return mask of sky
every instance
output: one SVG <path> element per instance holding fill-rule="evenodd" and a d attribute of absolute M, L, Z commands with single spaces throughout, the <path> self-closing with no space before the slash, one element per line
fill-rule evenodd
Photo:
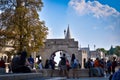
<path fill-rule="evenodd" d="M 107 50 L 109 50 L 112 44 L 113 48 L 114 47 L 118 45 L 120 46 L 120 0 L 42 0 L 44 4 L 41 11 L 39 12 L 40 18 L 41 21 L 45 21 L 45 25 L 48 27 L 49 31 L 48 31 L 49 33 L 47 37 L 49 39 L 60 39 L 64 38 L 64 29 L 65 31 L 68 27 L 69 24 L 69 26 L 71 34 L 71 37 L 75 39 L 75 41 L 78 41 L 79 43 L 79 47 L 84 48 L 89 46 L 91 50 L 94 50 L 94 48 L 104 48 Z M 93 46 L 95 45 L 96 47 Z"/>

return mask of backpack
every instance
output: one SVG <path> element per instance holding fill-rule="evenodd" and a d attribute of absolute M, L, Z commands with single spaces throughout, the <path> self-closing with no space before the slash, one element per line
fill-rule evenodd
<path fill-rule="evenodd" d="M 72 68 L 77 68 L 78 66 L 78 62 L 76 60 L 76 58 L 72 64 Z"/>
<path fill-rule="evenodd" d="M 89 60 L 87 63 L 87 68 L 91 68 L 92 66 L 92 64 Z"/>
<path fill-rule="evenodd" d="M 62 57 L 61 61 L 61 65 L 66 65 L 66 59 Z"/>
<path fill-rule="evenodd" d="M 78 64 L 77 63 L 73 63 L 72 66 L 72 68 L 77 68 Z"/>

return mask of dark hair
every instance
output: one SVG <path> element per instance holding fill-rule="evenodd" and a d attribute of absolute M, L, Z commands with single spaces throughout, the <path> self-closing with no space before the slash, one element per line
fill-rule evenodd
<path fill-rule="evenodd" d="M 75 54 L 73 52 L 71 60 L 73 62 L 75 58 Z"/>
<path fill-rule="evenodd" d="M 67 55 L 64 53 L 63 56 L 64 57 Z"/>
<path fill-rule="evenodd" d="M 24 51 L 21 53 L 21 57 L 27 58 L 25 57 L 27 57 L 27 53 L 28 52 Z"/>
<path fill-rule="evenodd" d="M 116 57 L 113 57 L 113 60 L 116 60 Z"/>
<path fill-rule="evenodd" d="M 21 65 L 25 65 L 27 54 L 26 50 L 25 52 L 24 50 L 21 54 L 20 59 L 20 63 Z"/>

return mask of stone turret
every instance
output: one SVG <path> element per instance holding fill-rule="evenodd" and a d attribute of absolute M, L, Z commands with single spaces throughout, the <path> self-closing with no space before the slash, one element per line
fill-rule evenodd
<path fill-rule="evenodd" d="M 69 28 L 69 24 L 67 30 L 67 31 L 65 35 L 65 39 L 71 39 L 70 29 Z"/>

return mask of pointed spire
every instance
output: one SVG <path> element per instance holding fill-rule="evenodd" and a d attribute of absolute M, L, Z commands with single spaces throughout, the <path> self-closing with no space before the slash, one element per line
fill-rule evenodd
<path fill-rule="evenodd" d="M 66 34 L 65 39 L 71 39 L 71 37 L 69 27 L 69 23 L 68 26 Z"/>

